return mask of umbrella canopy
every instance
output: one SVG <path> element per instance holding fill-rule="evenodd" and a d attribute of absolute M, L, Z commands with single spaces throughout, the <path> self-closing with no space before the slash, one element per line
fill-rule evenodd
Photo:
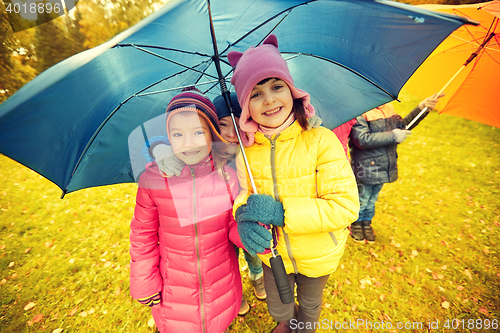
<path fill-rule="evenodd" d="M 475 26 L 467 25 L 456 30 L 449 37 L 443 41 L 407 82 L 405 88 L 422 98 L 429 96 L 445 87 L 446 96 L 440 99 L 436 107 L 439 112 L 456 116 L 494 126 L 500 128 L 500 104 L 497 97 L 500 92 L 500 23 L 498 18 L 500 11 L 500 0 L 484 3 L 454 6 L 448 5 L 423 5 L 418 7 L 440 12 L 463 16 L 477 21 L 481 24 Z"/>
<path fill-rule="evenodd" d="M 312 103 L 327 127 L 333 128 L 374 107 L 395 99 L 406 80 L 441 41 L 468 20 L 390 1 L 344 0 L 329 1 L 267 0 L 210 1 L 198 0 L 172 0 L 161 9 L 103 45 L 76 55 L 54 66 L 41 74 L 0 105 L 0 152 L 36 171 L 56 184 L 66 193 L 88 187 L 136 181 L 141 171 L 133 165 L 144 165 L 146 161 L 141 154 L 145 139 L 159 134 L 159 128 L 165 128 L 164 113 L 169 100 L 185 86 L 195 85 L 212 98 L 221 93 L 221 82 L 229 83 L 232 70 L 225 57 L 230 50 L 242 51 L 257 45 L 271 32 L 278 36 L 281 51 L 288 62 L 296 86 L 310 93 Z M 213 37 L 211 31 L 209 11 L 213 20 Z M 218 58 L 213 53 L 217 50 L 221 65 L 218 71 Z"/>

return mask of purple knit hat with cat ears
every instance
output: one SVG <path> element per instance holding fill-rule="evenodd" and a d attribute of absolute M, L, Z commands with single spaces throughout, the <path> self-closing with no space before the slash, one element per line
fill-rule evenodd
<path fill-rule="evenodd" d="M 315 113 L 314 109 L 310 103 L 310 95 L 306 92 L 296 88 L 295 87 L 287 65 L 278 48 L 277 38 L 274 34 L 270 34 L 261 45 L 255 47 L 251 47 L 244 52 L 232 51 L 228 53 L 228 60 L 232 67 L 235 67 L 231 82 L 235 88 L 240 105 L 242 110 L 240 118 L 240 128 L 248 134 L 249 140 L 253 143 L 253 134 L 258 130 L 258 125 L 255 121 L 251 119 L 248 106 L 251 92 L 257 83 L 267 78 L 278 78 L 286 82 L 291 91 L 293 99 L 302 99 L 307 118 L 311 118 Z"/>

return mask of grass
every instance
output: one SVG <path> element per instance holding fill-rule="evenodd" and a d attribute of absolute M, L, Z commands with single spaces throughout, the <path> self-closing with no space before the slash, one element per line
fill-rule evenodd
<path fill-rule="evenodd" d="M 357 329 L 347 326 L 346 332 L 428 332 L 484 332 L 493 330 L 479 329 L 479 323 L 500 318 L 500 262 L 498 253 L 500 237 L 500 129 L 433 112 L 425 119 L 399 148 L 399 181 L 385 185 L 380 195 L 373 224 L 377 237 L 376 244 L 358 244 L 349 240 L 340 268 L 330 278 L 323 296 L 322 323 L 360 323 Z M 44 178 L 4 156 L 0 157 L 0 332 L 29 332 L 42 330 L 48 332 L 152 332 L 150 311 L 130 298 L 129 291 L 129 223 L 133 213 L 136 184 L 127 184 L 88 189 L 68 194 L 63 201 L 59 199 L 60 190 Z M 243 270 L 244 294 L 253 309 L 244 318 L 236 318 L 231 326 L 231 332 L 269 332 L 275 324 L 267 312 L 266 304 L 253 296 L 247 273 Z M 405 92 L 400 98 L 405 102 L 394 106 L 400 114 L 407 114 L 420 100 Z M 454 319 L 467 320 L 456 330 L 446 329 L 443 324 Z M 397 322 L 406 323 L 408 329 L 396 329 Z M 473 326 L 469 319 L 479 320 Z M 242 269 L 247 264 L 240 258 Z M 335 331 L 328 328 L 317 332 Z"/>

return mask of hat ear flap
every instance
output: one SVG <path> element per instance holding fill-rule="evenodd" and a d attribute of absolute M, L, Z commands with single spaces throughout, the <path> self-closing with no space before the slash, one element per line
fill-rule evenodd
<path fill-rule="evenodd" d="M 230 51 L 227 56 L 228 60 L 230 64 L 233 68 L 236 66 L 243 54 L 242 52 L 234 51 Z"/>
<path fill-rule="evenodd" d="M 263 45 L 265 44 L 269 44 L 274 45 L 277 49 L 278 47 L 278 43 L 276 35 L 272 34 L 271 34 L 263 41 Z"/>

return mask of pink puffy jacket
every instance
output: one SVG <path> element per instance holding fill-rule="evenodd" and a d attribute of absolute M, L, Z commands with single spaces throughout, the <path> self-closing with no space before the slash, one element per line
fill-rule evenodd
<path fill-rule="evenodd" d="M 353 119 L 337 127 L 332 130 L 340 141 L 341 142 L 345 152 L 346 156 L 348 156 L 348 142 L 350 133 L 352 128 L 357 121 L 356 119 Z"/>
<path fill-rule="evenodd" d="M 241 302 L 242 288 L 237 256 L 233 243 L 242 248 L 242 246 L 232 214 L 232 200 L 238 193 L 237 177 L 233 169 L 226 166 L 225 171 L 231 177 L 225 182 L 214 170 L 210 158 L 193 167 L 185 166 L 180 177 L 164 178 L 154 162 L 149 164 L 140 178 L 136 201 L 134 216 L 131 222 L 130 245 L 131 264 L 130 269 L 130 291 L 133 298 L 145 298 L 161 291 L 161 304 L 152 307 L 153 317 L 160 332 L 197 332 L 220 333 L 226 329 L 237 315 Z"/>

